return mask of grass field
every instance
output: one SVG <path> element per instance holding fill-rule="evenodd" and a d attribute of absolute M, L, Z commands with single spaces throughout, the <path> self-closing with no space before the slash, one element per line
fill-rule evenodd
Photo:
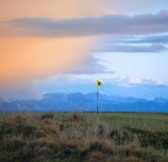
<path fill-rule="evenodd" d="M 168 162 L 168 114 L 144 113 L 99 113 L 98 115 L 95 113 L 27 113 L 23 114 L 0 114 L 0 162 L 80 162 L 155 162 Z"/>

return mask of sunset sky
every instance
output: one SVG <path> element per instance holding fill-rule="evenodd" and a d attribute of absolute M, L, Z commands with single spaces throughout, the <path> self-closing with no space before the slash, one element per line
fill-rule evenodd
<path fill-rule="evenodd" d="M 0 98 L 5 100 L 26 99 L 32 98 L 35 99 L 40 99 L 44 93 L 57 92 L 82 92 L 86 93 L 95 91 L 95 80 L 100 79 L 105 85 L 100 89 L 104 93 L 123 96 L 128 96 L 151 99 L 158 97 L 163 97 L 168 98 L 168 1 L 166 0 L 103 0 L 7 0 L 0 0 Z"/>

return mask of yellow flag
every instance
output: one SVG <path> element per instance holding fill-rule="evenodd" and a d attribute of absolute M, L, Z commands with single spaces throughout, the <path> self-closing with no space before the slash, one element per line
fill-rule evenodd
<path fill-rule="evenodd" d="M 103 86 L 103 83 L 99 80 L 96 81 L 96 86 L 99 87 Z"/>

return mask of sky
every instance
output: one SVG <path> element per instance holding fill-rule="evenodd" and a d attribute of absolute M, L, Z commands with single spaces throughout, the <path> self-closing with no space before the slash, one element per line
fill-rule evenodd
<path fill-rule="evenodd" d="M 56 0 L 1 0 L 0 5 L 0 97 L 4 100 L 37 99 L 41 99 L 44 93 L 63 92 L 67 93 L 72 92 L 80 92 L 87 93 L 96 91 L 95 83 L 98 78 L 105 85 L 99 90 L 104 93 L 122 96 L 127 96 L 150 99 L 158 97 L 168 98 L 168 66 L 167 62 L 168 58 L 168 0 L 143 0 L 139 1 L 127 0 Z"/>

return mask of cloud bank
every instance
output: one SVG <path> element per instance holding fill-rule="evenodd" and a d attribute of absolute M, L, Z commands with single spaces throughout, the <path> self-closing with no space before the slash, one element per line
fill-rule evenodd
<path fill-rule="evenodd" d="M 149 14 L 131 16 L 121 15 L 110 15 L 99 17 L 90 17 L 73 19 L 61 20 L 57 20 L 42 18 L 24 18 L 12 20 L 8 22 L 6 22 L 14 27 L 12 28 L 19 28 L 21 32 L 17 31 L 16 30 L 16 34 L 27 36 L 44 37 L 71 37 L 92 36 L 107 35 L 111 34 L 111 35 L 134 34 L 139 35 L 148 34 L 161 33 L 168 32 L 168 11 L 161 12 L 155 15 Z"/>
<path fill-rule="evenodd" d="M 2 97 L 9 96 L 9 98 L 13 99 L 11 94 L 22 94 L 15 90 L 19 88 L 18 84 L 19 86 L 23 81 L 25 87 L 30 87 L 29 82 L 33 79 L 38 79 L 61 73 L 70 72 L 74 70 L 78 70 L 82 62 L 89 57 L 88 52 L 89 48 L 92 43 L 92 39 L 88 38 L 75 38 L 67 39 L 69 38 L 59 39 L 41 39 L 28 39 L 14 38 L 12 39 L 6 39 L 0 40 L 1 45 L 0 50 L 1 50 L 0 69 L 0 98 Z M 32 87 L 32 93 L 36 91 Z M 20 95 L 21 98 L 25 96 Z M 27 93 L 30 94 L 30 92 Z M 30 88 L 25 88 L 28 89 Z M 6 88 L 6 93 L 5 91 Z"/>
<path fill-rule="evenodd" d="M 131 40 L 127 39 L 129 40 L 125 40 L 122 42 L 129 43 L 158 43 L 167 44 L 168 42 L 168 35 L 166 34 L 162 35 L 157 35 L 142 37 L 139 38 L 135 37 L 135 38 Z"/>
<path fill-rule="evenodd" d="M 104 45 L 106 44 L 102 45 L 101 47 L 101 45 L 95 48 L 94 51 L 97 52 L 125 52 L 138 53 L 142 52 L 149 53 L 154 52 L 152 53 L 157 53 L 161 51 L 163 51 L 167 49 L 166 47 L 160 44 L 144 45 L 137 45 L 123 44 L 125 45 L 121 44 L 123 45 L 119 44 L 113 44 L 109 45 L 109 44 Z"/>

